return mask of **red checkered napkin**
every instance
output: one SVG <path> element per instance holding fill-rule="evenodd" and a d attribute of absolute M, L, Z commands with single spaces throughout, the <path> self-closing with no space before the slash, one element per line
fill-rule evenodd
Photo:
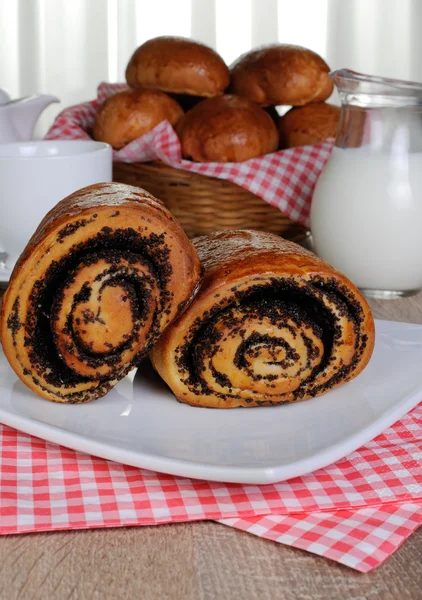
<path fill-rule="evenodd" d="M 307 225 L 312 194 L 317 179 L 331 152 L 331 145 L 327 143 L 301 147 L 280 151 L 240 163 L 196 163 L 182 159 L 179 140 L 170 124 L 165 120 L 149 133 L 132 142 L 120 150 L 113 152 L 113 160 L 124 162 L 145 162 L 155 160 L 160 160 L 173 167 L 205 175 L 229 180 L 247 189 L 278 208 L 293 220 Z M 109 96 L 125 88 L 124 84 L 108 84 L 104 83 L 99 86 L 97 100 L 65 109 L 55 120 L 46 137 L 48 139 L 90 139 L 91 131 L 96 111 L 101 102 Z"/>
<path fill-rule="evenodd" d="M 422 523 L 422 503 L 394 504 L 377 507 L 355 510 L 343 510 L 335 512 L 317 512 L 300 515 L 269 515 L 264 517 L 223 519 L 219 522 L 273 541 L 311 552 L 330 559 L 362 572 L 368 572 L 383 563 Z"/>
<path fill-rule="evenodd" d="M 362 571 L 368 571 L 384 561 L 421 522 L 422 500 L 422 403 L 400 421 L 374 440 L 337 463 L 308 475 L 276 484 L 259 486 L 200 481 L 160 474 L 115 463 L 76 452 L 32 437 L 5 426 L 0 426 L 0 533 L 18 533 L 66 529 L 142 525 L 209 519 L 217 520 L 261 536 L 317 553 Z"/>

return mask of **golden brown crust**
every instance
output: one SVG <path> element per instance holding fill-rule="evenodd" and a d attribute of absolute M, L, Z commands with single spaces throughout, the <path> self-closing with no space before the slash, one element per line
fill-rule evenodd
<path fill-rule="evenodd" d="M 138 89 L 136 90 L 124 90 L 109 97 L 98 109 L 93 128 L 93 136 L 96 140 L 108 143 L 115 149 L 120 149 L 132 141 L 152 130 L 157 125 L 166 119 L 173 127 L 183 114 L 183 110 L 175 100 L 163 92 L 149 89 Z"/>
<path fill-rule="evenodd" d="M 183 116 L 175 127 L 182 146 L 182 153 L 185 158 L 200 162 L 240 162 L 275 151 L 278 146 L 278 136 L 276 127 L 270 116 L 259 106 L 248 99 L 233 95 L 226 95 L 202 101 Z"/>
<path fill-rule="evenodd" d="M 204 44 L 180 37 L 164 36 L 149 40 L 140 46 L 131 57 L 126 70 L 126 81 L 132 87 L 146 87 L 155 88 L 167 92 L 205 97 L 210 97 L 222 94 L 229 84 L 229 71 L 222 58 L 213 50 Z"/>
<path fill-rule="evenodd" d="M 161 202 L 140 188 L 114 183 L 92 185 L 78 191 L 57 204 L 44 218 L 15 266 L 3 301 L 0 319 L 1 340 L 6 357 L 21 380 L 39 395 L 57 402 L 85 402 L 102 396 L 140 360 L 192 296 L 199 282 L 200 264 L 195 250 L 178 224 Z"/>
<path fill-rule="evenodd" d="M 197 406 L 225 408 L 270 405 L 296 401 L 319 395 L 352 379 L 364 369 L 370 358 L 374 344 L 374 322 L 367 302 L 353 284 L 344 276 L 310 252 L 275 235 L 252 231 L 228 231 L 197 238 L 194 242 L 204 269 L 204 276 L 200 291 L 186 311 L 169 327 L 152 352 L 153 364 L 179 400 Z"/>
<path fill-rule="evenodd" d="M 253 50 L 242 55 L 231 66 L 231 80 L 230 91 L 248 98 L 264 106 L 277 105 L 284 105 L 299 106 L 312 102 L 322 102 L 330 96 L 333 90 L 333 84 L 329 77 L 329 67 L 319 55 L 312 51 L 299 46 L 284 44 L 276 44 Z"/>
<path fill-rule="evenodd" d="M 339 124 L 341 111 L 339 107 L 325 103 L 317 103 L 290 109 L 284 116 L 280 117 L 278 125 L 280 136 L 280 146 L 285 148 L 308 145 L 335 139 Z"/>

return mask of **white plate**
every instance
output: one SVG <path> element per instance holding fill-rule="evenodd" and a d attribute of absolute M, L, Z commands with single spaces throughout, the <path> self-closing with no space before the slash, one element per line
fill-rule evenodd
<path fill-rule="evenodd" d="M 310 472 L 338 460 L 382 432 L 422 400 L 422 326 L 384 321 L 376 321 L 377 337 L 374 354 L 368 367 L 357 379 L 318 398 L 295 404 L 276 407 L 225 410 L 196 408 L 178 403 L 150 367 L 124 379 L 104 398 L 83 405 L 60 405 L 38 398 L 19 381 L 0 352 L 0 421 L 28 433 L 71 448 L 126 464 L 182 476 L 221 481 L 264 484 L 279 481 Z"/>

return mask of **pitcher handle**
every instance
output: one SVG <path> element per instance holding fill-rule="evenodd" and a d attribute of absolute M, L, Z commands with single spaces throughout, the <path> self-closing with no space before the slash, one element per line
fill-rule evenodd
<path fill-rule="evenodd" d="M 8 270 L 7 266 L 6 265 L 6 261 L 8 257 L 8 253 L 0 248 L 0 271 L 3 270 Z"/>

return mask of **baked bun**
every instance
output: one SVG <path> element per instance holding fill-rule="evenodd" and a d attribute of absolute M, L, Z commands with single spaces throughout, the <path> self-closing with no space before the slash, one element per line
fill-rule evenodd
<path fill-rule="evenodd" d="M 241 162 L 276 150 L 278 146 L 278 135 L 276 126 L 267 112 L 249 99 L 233 95 L 225 95 L 203 100 L 182 117 L 175 128 L 180 140 L 184 158 L 200 162 Z"/>
<path fill-rule="evenodd" d="M 129 61 L 126 71 L 126 79 L 129 86 L 134 87 L 149 87 L 172 93 L 208 97 L 222 94 L 229 84 L 230 77 L 228 68 L 219 54 L 204 44 L 180 37 L 162 36 L 147 41 L 136 50 Z"/>
<path fill-rule="evenodd" d="M 333 84 L 329 76 L 329 67 L 319 55 L 312 51 L 299 46 L 284 44 L 278 44 L 255 49 L 240 56 L 231 67 L 231 92 L 247 97 L 264 106 L 275 105 L 284 105 L 299 106 L 312 102 L 322 102 L 330 96 L 333 90 Z"/>
<path fill-rule="evenodd" d="M 279 120 L 280 145 L 285 148 L 315 144 L 319 142 L 323 142 L 336 137 L 340 118 L 340 108 L 331 104 L 321 103 L 317 103 L 291 109 L 283 116 Z"/>
<path fill-rule="evenodd" d="M 183 110 L 177 102 L 162 91 L 146 89 L 138 89 L 136 90 L 125 90 L 117 93 L 105 100 L 98 110 L 95 119 L 93 130 L 94 139 L 108 143 L 115 149 L 121 148 L 132 141 L 150 131 L 163 120 L 168 120 L 173 126 L 183 114 Z"/>

